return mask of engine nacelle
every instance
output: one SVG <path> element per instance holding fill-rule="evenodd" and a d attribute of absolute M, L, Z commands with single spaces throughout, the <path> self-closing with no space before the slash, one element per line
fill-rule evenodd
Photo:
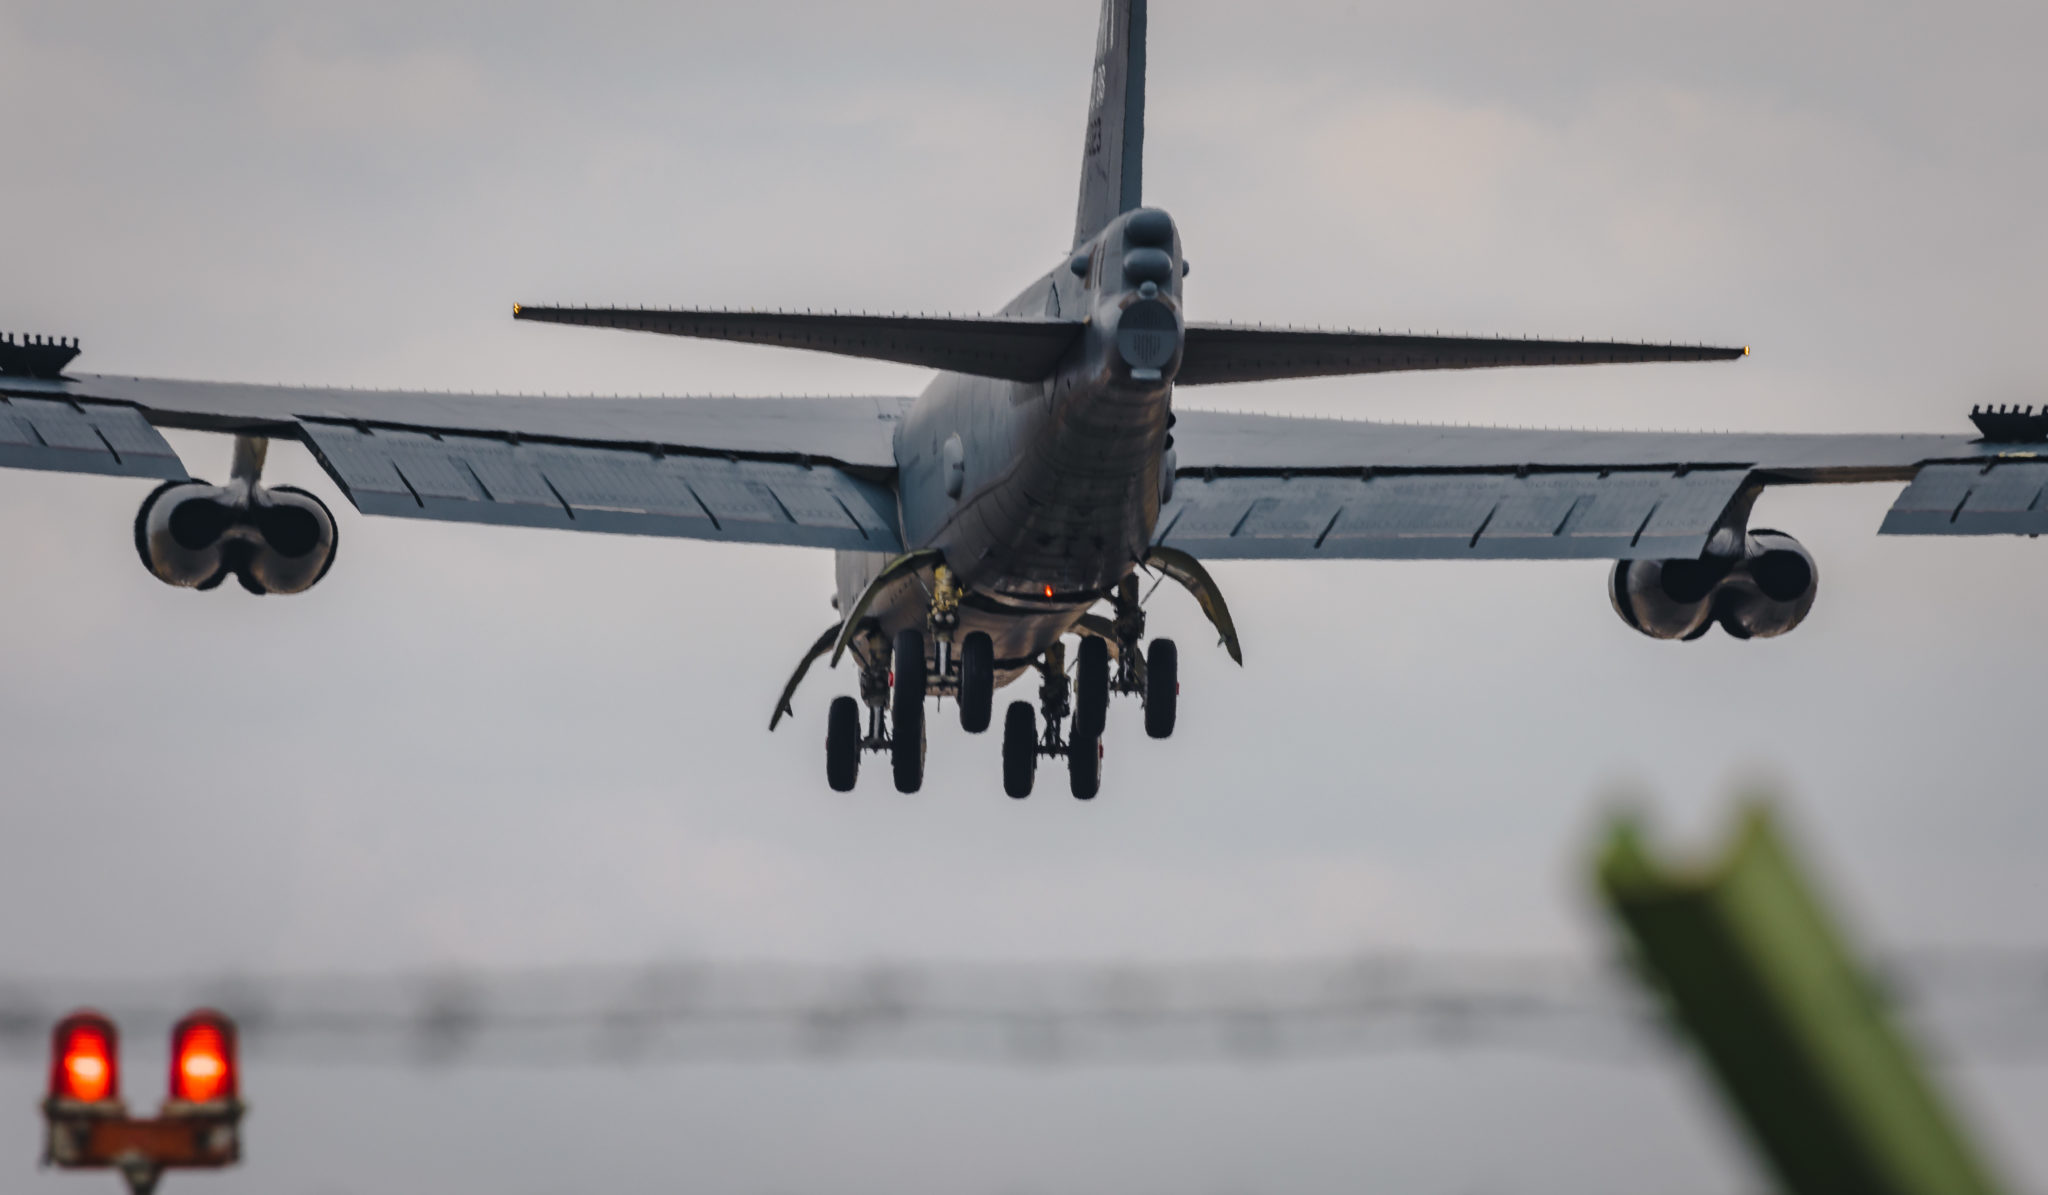
<path fill-rule="evenodd" d="M 1708 557 L 1696 560 L 1641 560 L 1617 562 L 1611 578 L 1610 597 L 1619 616 L 1631 627 L 1652 638 L 1690 640 L 1701 637 L 1717 622 L 1731 636 L 1742 639 L 1777 637 L 1797 627 L 1811 610 L 1818 590 L 1818 568 L 1812 556 L 1796 539 L 1777 531 L 1756 530 L 1745 538 L 1743 556 L 1731 559 Z"/>
<path fill-rule="evenodd" d="M 293 486 L 268 487 L 239 480 L 222 487 L 197 480 L 167 483 L 150 494 L 137 513 L 134 529 L 136 549 L 146 569 L 167 585 L 212 590 L 232 573 L 251 594 L 295 594 L 309 589 L 326 575 L 334 560 L 339 537 L 329 509 L 313 494 Z"/>
<path fill-rule="evenodd" d="M 1813 557 L 1795 538 L 1777 531 L 1759 530 L 1748 535 L 1744 561 L 1722 583 L 1715 601 L 1715 616 L 1725 632 L 1739 639 L 1776 637 L 1795 629 L 1809 615 L 1817 595 L 1818 569 Z"/>

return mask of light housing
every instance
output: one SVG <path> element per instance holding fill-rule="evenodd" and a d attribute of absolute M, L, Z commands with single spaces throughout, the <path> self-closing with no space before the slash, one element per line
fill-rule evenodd
<path fill-rule="evenodd" d="M 200 1009 L 189 1014 L 172 1029 L 169 1083 L 169 1107 L 180 1105 L 215 1105 L 233 1103 L 239 1097 L 239 1071 L 236 1027 L 231 1019 L 214 1009 Z"/>
<path fill-rule="evenodd" d="M 118 1032 L 112 1020 L 94 1010 L 79 1010 L 59 1021 L 53 1030 L 48 1095 L 51 1101 L 102 1106 L 118 1105 L 120 1099 Z"/>

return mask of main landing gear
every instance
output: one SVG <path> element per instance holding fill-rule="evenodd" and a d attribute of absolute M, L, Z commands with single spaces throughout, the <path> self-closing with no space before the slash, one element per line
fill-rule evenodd
<path fill-rule="evenodd" d="M 860 664 L 860 697 L 835 698 L 828 716 L 827 774 L 834 791 L 851 791 L 857 782 L 863 754 L 888 753 L 895 787 L 906 794 L 921 790 L 925 769 L 927 699 L 955 696 L 963 730 L 979 734 L 990 728 L 997 667 L 991 636 L 978 631 L 960 635 L 960 590 L 946 566 L 934 566 L 929 615 L 924 629 L 904 629 L 887 640 L 871 620 L 846 628 L 827 628 L 786 686 L 770 729 L 789 711 L 789 700 L 810 664 L 838 645 L 849 647 Z M 1016 701 L 1006 709 L 1002 732 L 1002 771 L 1005 793 L 1018 800 L 1032 794 L 1040 758 L 1065 759 L 1071 794 L 1088 801 L 1099 794 L 1108 706 L 1116 695 L 1140 698 L 1147 736 L 1164 740 L 1175 730 L 1179 689 L 1177 646 L 1169 639 L 1147 641 L 1137 576 L 1124 578 L 1111 597 L 1111 618 L 1085 614 L 1074 628 L 1079 637 L 1070 671 L 1066 642 L 1055 642 L 1028 663 L 1039 672 L 1038 702 Z M 1206 575 L 1191 560 L 1160 563 L 1161 570 L 1197 591 L 1236 658 L 1228 616 Z"/>
<path fill-rule="evenodd" d="M 862 662 L 860 701 L 845 696 L 834 700 L 828 719 L 827 752 L 828 780 L 835 791 L 850 791 L 857 782 L 861 754 L 870 751 L 888 753 L 896 790 L 912 794 L 922 788 L 926 754 L 926 703 L 929 696 L 957 696 L 962 727 L 971 733 L 983 733 L 990 724 L 995 672 L 992 639 L 981 631 L 966 635 L 955 658 L 960 590 L 943 564 L 936 566 L 929 624 L 931 639 L 917 629 L 902 629 L 884 649 L 879 633 L 864 633 L 855 654 Z M 862 728 L 861 706 L 867 708 L 866 727 Z M 810 658 L 822 653 L 823 639 Z M 790 687 L 802 678 L 802 667 Z"/>
<path fill-rule="evenodd" d="M 827 750 L 828 783 L 835 791 L 850 792 L 857 782 L 863 752 L 886 752 L 890 758 L 892 776 L 899 792 L 914 793 L 922 786 L 926 750 L 924 702 L 930 688 L 922 633 L 907 629 L 897 635 L 891 648 L 883 650 L 880 635 L 866 634 L 856 653 L 861 662 L 860 700 L 844 695 L 833 700 L 828 717 Z M 863 705 L 866 709 L 865 730 L 862 715 Z"/>
<path fill-rule="evenodd" d="M 1037 662 L 1041 677 L 1039 704 L 1046 722 L 1041 736 L 1032 705 L 1022 700 L 1011 704 L 1006 713 L 1002 750 L 1004 791 L 1015 800 L 1030 796 L 1033 790 L 1038 759 L 1042 756 L 1067 759 L 1071 793 L 1079 800 L 1092 800 L 1099 792 L 1102 760 L 1101 727 L 1090 731 L 1077 715 L 1071 739 L 1063 735 L 1063 724 L 1071 713 L 1070 696 L 1072 685 L 1065 669 L 1065 643 L 1056 643 L 1048 647 Z"/>
<path fill-rule="evenodd" d="M 1108 705 L 1113 695 L 1135 695 L 1143 699 L 1147 735 L 1159 740 L 1170 736 L 1175 726 L 1178 692 L 1177 648 L 1172 640 L 1157 640 L 1141 652 L 1145 622 L 1134 576 L 1121 582 L 1114 599 L 1114 619 L 1107 623 L 1092 617 L 1083 620 L 1072 680 L 1067 676 L 1065 643 L 1054 643 L 1035 662 L 1042 676 L 1038 703 L 1046 726 L 1041 734 L 1030 702 L 1012 702 L 1006 713 L 1003 744 L 1003 775 L 1006 794 L 1018 800 L 1033 791 L 1038 757 L 1066 758 L 1070 789 L 1076 799 L 1091 800 L 1099 793 Z M 1071 714 L 1071 734 L 1063 734 L 1062 727 Z"/>

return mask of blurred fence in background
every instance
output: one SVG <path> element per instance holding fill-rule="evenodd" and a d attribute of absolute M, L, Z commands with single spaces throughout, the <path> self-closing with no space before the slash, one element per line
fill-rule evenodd
<path fill-rule="evenodd" d="M 303 1064 L 452 1065 L 612 1065 L 889 1060 L 1025 1065 L 1309 1061 L 1399 1052 L 1489 1050 L 1622 1063 L 1653 1057 L 1667 1041 L 1660 1008 L 1615 968 L 1566 959 L 1370 954 L 1318 961 L 1160 964 L 917 964 L 829 965 L 673 961 L 647 965 L 357 976 L 66 981 L 0 975 L 0 1057 L 40 1060 L 53 1020 L 76 1006 L 95 1006 L 119 1019 L 130 1042 L 151 1042 L 194 1005 L 213 1005 L 237 1017 L 251 1058 Z M 2048 1062 L 2048 951 L 1943 950 L 1904 953 L 1887 959 L 1881 971 L 1899 1012 L 1940 1057 L 2019 1065 Z"/>

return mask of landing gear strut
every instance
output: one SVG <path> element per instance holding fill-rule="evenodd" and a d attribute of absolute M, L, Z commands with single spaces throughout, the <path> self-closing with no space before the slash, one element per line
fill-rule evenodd
<path fill-rule="evenodd" d="M 1113 599 L 1114 611 L 1109 633 L 1116 643 L 1116 673 L 1107 688 L 1118 694 L 1139 696 L 1145 709 L 1145 725 L 1148 736 L 1160 740 L 1171 736 L 1176 722 L 1178 689 L 1177 645 L 1169 639 L 1153 640 L 1148 648 L 1144 646 L 1146 619 L 1139 597 L 1137 576 L 1123 578 Z"/>
<path fill-rule="evenodd" d="M 1041 676 L 1039 703 L 1045 724 L 1041 734 L 1030 702 L 1012 702 L 1006 713 L 1003 744 L 1004 791 L 1014 799 L 1028 798 L 1033 789 L 1038 757 L 1042 756 L 1067 758 L 1071 792 L 1076 799 L 1091 800 L 1099 793 L 1102 752 L 1100 728 L 1090 733 L 1072 706 L 1072 685 L 1067 675 L 1065 644 L 1056 642 L 1047 648 L 1037 663 Z M 1072 715 L 1075 732 L 1070 740 L 1063 732 L 1063 726 Z M 1084 653 L 1090 641 L 1082 640 Z"/>
<path fill-rule="evenodd" d="M 897 737 L 890 734 L 889 712 L 893 695 L 891 657 L 879 635 L 871 630 L 862 633 L 854 653 L 860 664 L 860 699 L 844 696 L 835 699 L 829 709 L 826 747 L 828 782 L 834 791 L 847 792 L 856 787 L 862 754 L 869 752 L 890 752 L 893 766 L 901 767 L 895 757 Z M 916 729 L 916 781 L 921 784 L 923 756 L 921 697 L 918 704 L 919 724 Z M 864 706 L 868 717 L 863 731 L 861 713 Z M 902 771 L 896 771 L 900 789 Z"/>

